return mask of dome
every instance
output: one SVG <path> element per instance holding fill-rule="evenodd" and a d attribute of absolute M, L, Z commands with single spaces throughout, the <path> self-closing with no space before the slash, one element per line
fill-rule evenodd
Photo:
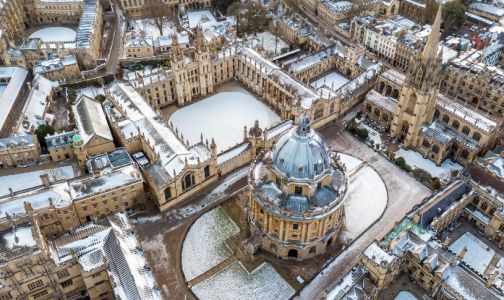
<path fill-rule="evenodd" d="M 72 137 L 72 141 L 75 143 L 81 141 L 81 139 L 80 135 L 76 134 Z"/>
<path fill-rule="evenodd" d="M 310 129 L 310 119 L 303 115 L 300 119 L 298 126 L 281 137 L 274 148 L 272 165 L 277 171 L 282 173 L 291 178 L 304 179 L 310 179 L 323 173 L 327 170 L 331 168 L 329 150 L 323 138 L 317 133 Z"/>

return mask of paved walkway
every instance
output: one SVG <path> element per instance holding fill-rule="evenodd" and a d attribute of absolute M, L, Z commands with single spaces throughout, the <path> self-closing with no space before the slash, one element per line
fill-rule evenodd
<path fill-rule="evenodd" d="M 381 240 L 389 231 L 393 229 L 400 220 L 416 205 L 422 202 L 422 200 L 430 196 L 431 191 L 413 179 L 383 157 L 352 136 L 346 131 L 339 126 L 332 126 L 321 131 L 326 138 L 328 143 L 332 150 L 348 153 L 368 162 L 368 165 L 375 169 L 383 179 L 387 188 L 389 200 L 386 210 L 380 219 L 358 238 L 324 270 L 317 276 L 304 288 L 296 299 L 321 299 L 359 260 L 359 256 L 367 247 L 371 243 L 375 240 Z"/>

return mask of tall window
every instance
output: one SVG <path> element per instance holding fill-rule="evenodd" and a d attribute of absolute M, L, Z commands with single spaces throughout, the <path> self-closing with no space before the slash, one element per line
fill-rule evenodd
<path fill-rule="evenodd" d="M 295 194 L 298 195 L 302 195 L 302 187 L 300 186 L 295 186 L 294 191 Z"/>
<path fill-rule="evenodd" d="M 187 174 L 186 174 L 182 182 L 183 191 L 188 189 L 194 185 L 194 175 L 191 173 Z"/>
<path fill-rule="evenodd" d="M 165 199 L 170 199 L 172 196 L 171 192 L 171 188 L 169 187 L 167 187 L 164 192 L 165 196 Z"/>
<path fill-rule="evenodd" d="M 210 168 L 207 164 L 207 166 L 205 166 L 204 170 L 204 174 L 205 178 L 208 178 L 210 175 Z"/>

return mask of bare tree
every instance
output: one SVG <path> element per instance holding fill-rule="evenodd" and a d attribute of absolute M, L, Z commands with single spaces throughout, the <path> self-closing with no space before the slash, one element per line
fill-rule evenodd
<path fill-rule="evenodd" d="M 155 26 L 159 31 L 161 36 L 165 35 L 164 27 L 172 23 L 171 22 L 169 17 L 172 13 L 172 7 L 167 3 L 163 2 L 163 0 L 151 0 L 144 5 L 142 12 L 142 18 L 152 19 L 151 24 Z"/>

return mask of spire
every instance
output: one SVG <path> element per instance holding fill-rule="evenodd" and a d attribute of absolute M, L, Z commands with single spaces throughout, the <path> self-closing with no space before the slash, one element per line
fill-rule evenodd
<path fill-rule="evenodd" d="M 438 2 L 438 10 L 434 21 L 431 28 L 431 32 L 427 40 L 423 53 L 422 58 L 433 59 L 437 58 L 438 50 L 438 45 L 440 38 L 440 33 L 442 17 L 442 2 Z"/>

